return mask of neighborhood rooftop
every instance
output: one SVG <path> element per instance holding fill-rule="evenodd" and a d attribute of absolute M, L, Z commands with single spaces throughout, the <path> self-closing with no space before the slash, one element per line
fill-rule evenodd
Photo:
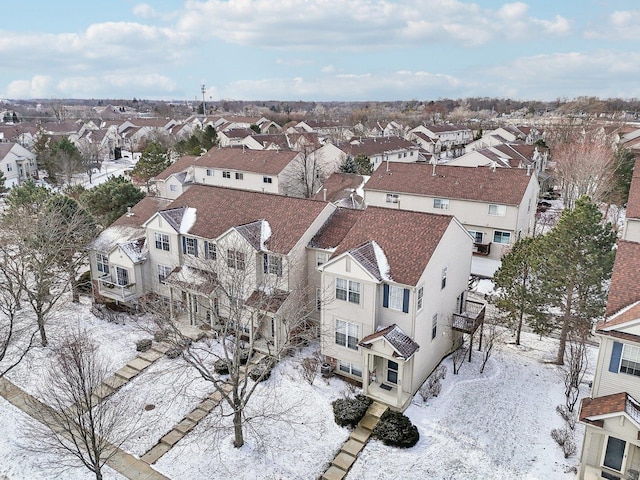
<path fill-rule="evenodd" d="M 257 150 L 233 148 L 213 148 L 200 158 L 196 160 L 195 165 L 199 167 L 225 169 L 251 172 L 269 175 L 278 175 L 298 154 L 298 152 L 287 150 Z"/>

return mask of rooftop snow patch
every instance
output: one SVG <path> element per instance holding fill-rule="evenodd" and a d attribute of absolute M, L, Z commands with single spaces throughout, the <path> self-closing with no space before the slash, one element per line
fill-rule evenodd
<path fill-rule="evenodd" d="M 387 258 L 384 252 L 380 246 L 375 241 L 371 241 L 376 258 L 376 263 L 377 261 L 379 271 L 383 281 L 392 281 L 390 274 L 390 266 L 388 262 Z"/>
<path fill-rule="evenodd" d="M 197 215 L 197 211 L 195 208 L 187 207 L 184 212 L 181 222 L 180 226 L 179 233 L 183 234 L 187 234 L 190 230 L 195 224 Z"/>

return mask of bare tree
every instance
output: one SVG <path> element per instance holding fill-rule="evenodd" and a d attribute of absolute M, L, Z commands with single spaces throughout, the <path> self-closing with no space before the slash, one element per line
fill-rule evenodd
<path fill-rule="evenodd" d="M 53 357 L 38 395 L 49 408 L 39 403 L 36 409 L 38 423 L 30 423 L 26 425 L 27 437 L 32 443 L 24 446 L 30 450 L 40 453 L 56 455 L 55 468 L 63 468 L 81 464 L 95 474 L 96 480 L 102 480 L 102 468 L 118 451 L 120 445 L 133 435 L 137 424 L 136 414 L 128 409 L 126 401 L 112 397 L 101 400 L 95 393 L 112 370 L 105 360 L 97 351 L 97 343 L 82 331 L 75 331 L 68 334 L 61 344 L 53 348 Z"/>
<path fill-rule="evenodd" d="M 590 137 L 586 137 L 566 143 L 559 144 L 553 151 L 553 155 L 556 165 L 555 171 L 557 178 L 561 185 L 566 208 L 573 209 L 576 200 L 586 195 L 590 197 L 594 203 L 598 204 L 609 196 L 615 185 L 614 173 L 616 168 L 616 164 L 612 150 L 608 144 Z"/>
<path fill-rule="evenodd" d="M 487 316 L 485 319 L 482 329 L 482 362 L 480 370 L 480 373 L 483 373 L 486 365 L 494 350 L 494 348 L 497 343 L 504 334 L 505 330 L 499 323 L 497 317 L 493 316 Z"/>
<path fill-rule="evenodd" d="M 320 145 L 313 143 L 304 143 L 299 146 L 299 152 L 284 174 L 287 192 L 292 195 L 304 198 L 310 198 L 314 196 L 321 187 L 325 179 L 332 173 L 331 168 L 327 165 L 323 154 L 320 150 Z"/>
<path fill-rule="evenodd" d="M 256 412 L 248 407 L 261 382 L 269 377 L 274 363 L 298 345 L 306 343 L 310 337 L 317 335 L 315 325 L 310 316 L 315 302 L 305 290 L 287 287 L 295 284 L 289 276 L 295 269 L 287 264 L 287 258 L 256 250 L 245 242 L 232 240 L 217 244 L 216 259 L 193 259 L 165 280 L 171 288 L 184 293 L 177 307 L 172 303 L 167 307 L 157 302 L 148 303 L 144 308 L 154 313 L 156 324 L 176 350 L 181 351 L 182 359 L 220 394 L 222 415 L 231 417 L 234 435 L 234 446 L 240 448 L 244 443 L 245 428 L 258 417 L 284 418 L 274 405 Z M 211 332 L 203 340 L 193 342 L 182 333 L 179 316 L 189 316 L 192 323 L 204 323 L 204 329 Z"/>
<path fill-rule="evenodd" d="M 71 285 L 75 301 L 78 297 L 76 277 L 84 266 L 86 257 L 85 245 L 92 239 L 96 232 L 96 226 L 90 216 L 70 198 L 55 195 L 51 196 L 33 186 L 27 185 L 14 188 L 8 199 L 9 207 L 2 218 L 3 235 L 2 242 L 7 272 L 21 291 L 24 299 L 31 307 L 35 314 L 42 345 L 46 346 L 48 342 L 45 329 L 46 319 Z"/>
<path fill-rule="evenodd" d="M 573 412 L 579 397 L 580 391 L 580 385 L 583 380 L 588 366 L 587 343 L 589 332 L 588 328 L 582 327 L 571 331 L 569 336 L 565 353 L 565 370 L 564 374 L 565 394 L 565 404 L 569 412 Z"/>

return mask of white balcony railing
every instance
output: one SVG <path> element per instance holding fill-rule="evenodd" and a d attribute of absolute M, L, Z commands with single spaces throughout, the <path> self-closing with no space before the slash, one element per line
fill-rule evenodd
<path fill-rule="evenodd" d="M 98 278 L 99 293 L 103 296 L 121 301 L 127 301 L 135 298 L 137 294 L 135 286 L 135 283 L 130 283 L 126 285 L 120 285 L 108 275 Z"/>

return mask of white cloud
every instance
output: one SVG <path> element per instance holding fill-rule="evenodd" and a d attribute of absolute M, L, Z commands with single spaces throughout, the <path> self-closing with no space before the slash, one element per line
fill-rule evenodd
<path fill-rule="evenodd" d="M 640 9 L 633 11 L 616 11 L 610 14 L 606 20 L 593 29 L 585 32 L 585 37 L 591 39 L 623 40 L 626 41 L 636 41 L 640 40 L 640 30 L 637 25 L 640 25 Z"/>
<path fill-rule="evenodd" d="M 336 70 L 334 66 L 332 65 L 325 65 L 321 70 L 322 73 L 332 73 Z"/>
<path fill-rule="evenodd" d="M 177 25 L 178 30 L 208 35 L 230 43 L 252 46 L 308 49 L 332 47 L 341 49 L 368 50 L 383 47 L 411 46 L 418 42 L 455 44 L 465 46 L 482 45 L 492 40 L 537 38 L 541 29 L 548 35 L 565 34 L 570 23 L 559 15 L 549 19 L 540 19 L 528 16 L 528 6 L 523 2 L 507 3 L 497 9 L 483 8 L 472 2 L 457 0 L 345 0 L 338 2 L 330 0 L 292 0 L 282 1 L 262 0 L 211 0 L 203 1 L 189 0 Z"/>
<path fill-rule="evenodd" d="M 177 16 L 177 12 L 170 12 L 166 13 L 160 12 L 155 9 L 149 4 L 142 3 L 134 6 L 133 10 L 133 14 L 139 17 L 146 19 L 156 19 L 166 21 L 173 19 Z"/>
<path fill-rule="evenodd" d="M 9 98 L 44 98 L 51 97 L 53 92 L 52 88 L 53 84 L 51 77 L 43 75 L 35 75 L 29 80 L 16 80 L 11 82 L 7 87 L 4 97 Z"/>

